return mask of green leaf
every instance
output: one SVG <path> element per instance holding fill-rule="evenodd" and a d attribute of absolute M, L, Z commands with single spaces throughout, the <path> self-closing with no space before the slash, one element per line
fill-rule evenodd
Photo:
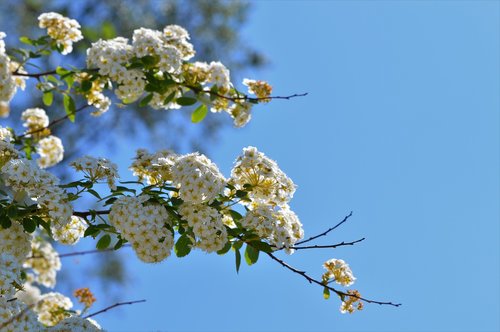
<path fill-rule="evenodd" d="M 66 74 L 70 73 L 70 71 L 62 67 L 58 66 L 56 69 L 56 73 L 61 76 L 68 75 Z"/>
<path fill-rule="evenodd" d="M 83 81 L 82 81 L 81 85 L 81 89 L 83 92 L 87 92 L 87 91 L 91 90 L 92 86 L 92 82 L 89 80 L 85 80 Z"/>
<path fill-rule="evenodd" d="M 29 218 L 25 218 L 22 220 L 22 224 L 24 229 L 27 233 L 32 233 L 36 230 L 37 224 L 33 219 Z"/>
<path fill-rule="evenodd" d="M 236 272 L 239 273 L 239 270 L 241 262 L 241 255 L 239 249 L 235 250 L 235 260 L 236 268 Z"/>
<path fill-rule="evenodd" d="M 182 106 L 189 106 L 195 104 L 197 101 L 197 99 L 189 97 L 181 97 L 176 99 L 176 103 Z"/>
<path fill-rule="evenodd" d="M 263 251 L 264 252 L 269 253 L 273 252 L 273 248 L 267 243 L 258 241 L 252 241 L 248 243 L 259 251 Z"/>
<path fill-rule="evenodd" d="M 189 254 L 191 250 L 191 247 L 192 243 L 190 239 L 187 235 L 181 235 L 175 244 L 174 249 L 175 252 L 177 257 L 183 257 Z"/>
<path fill-rule="evenodd" d="M 12 205 L 7 208 L 7 216 L 10 218 L 14 219 L 16 218 L 18 214 L 18 210 L 17 206 L 13 205 Z"/>
<path fill-rule="evenodd" d="M 75 103 L 72 97 L 66 94 L 65 94 L 63 98 L 63 102 L 66 114 L 67 114 L 68 118 L 71 122 L 74 122 L 75 120 L 75 116 L 76 108 Z"/>
<path fill-rule="evenodd" d="M 234 221 L 238 221 L 242 219 L 244 217 L 241 214 L 234 210 L 229 210 L 229 214 L 230 214 Z"/>
<path fill-rule="evenodd" d="M 111 238 L 109 234 L 104 234 L 99 240 L 96 245 L 96 248 L 99 250 L 103 250 L 108 248 L 111 242 Z"/>
<path fill-rule="evenodd" d="M 121 248 L 125 242 L 124 240 L 120 238 L 117 242 L 113 248 L 115 250 L 117 250 Z"/>
<path fill-rule="evenodd" d="M 235 197 L 242 198 L 246 197 L 248 193 L 246 191 L 238 190 L 237 190 L 235 194 L 237 196 Z"/>
<path fill-rule="evenodd" d="M 191 121 L 194 123 L 198 123 L 200 122 L 206 117 L 208 110 L 207 106 L 204 104 L 202 104 L 194 110 L 191 115 Z"/>
<path fill-rule="evenodd" d="M 234 250 L 238 250 L 243 246 L 243 242 L 241 241 L 237 241 L 233 243 L 233 248 Z"/>
<path fill-rule="evenodd" d="M 325 300 L 329 299 L 330 297 L 330 291 L 329 289 L 325 287 L 323 291 L 323 296 Z"/>
<path fill-rule="evenodd" d="M 31 218 L 36 222 L 43 228 L 44 228 L 48 235 L 52 238 L 53 238 L 52 231 L 50 227 L 50 224 L 38 216 L 32 216 Z"/>
<path fill-rule="evenodd" d="M 248 244 L 247 244 L 245 252 L 245 260 L 248 265 L 252 265 L 256 263 L 258 259 L 259 255 L 259 250 L 255 249 L 255 248 Z"/>
<path fill-rule="evenodd" d="M 102 35 L 103 39 L 111 39 L 115 37 L 116 37 L 116 30 L 113 24 L 109 21 L 104 21 L 101 28 L 102 32 Z"/>
<path fill-rule="evenodd" d="M 25 44 L 30 45 L 34 45 L 33 41 L 28 37 L 24 36 L 23 36 L 19 38 L 20 41 Z"/>
<path fill-rule="evenodd" d="M 1 214 L 0 217 L 0 225 L 1 225 L 3 229 L 7 229 L 11 227 L 12 223 L 11 219 L 5 214 Z"/>
<path fill-rule="evenodd" d="M 46 92 L 42 94 L 44 95 L 43 96 L 42 100 L 44 104 L 44 105 L 49 106 L 52 104 L 53 100 L 53 93 L 51 92 Z"/>
<path fill-rule="evenodd" d="M 95 238 L 100 231 L 99 229 L 92 225 L 91 225 L 85 230 L 84 235 L 84 237 L 91 236 L 94 238 Z"/>
<path fill-rule="evenodd" d="M 176 94 L 176 91 L 173 92 L 166 97 L 163 103 L 165 105 L 169 104 L 174 98 Z"/>
<path fill-rule="evenodd" d="M 94 196 L 99 199 L 101 199 L 101 197 L 95 190 L 91 189 L 87 189 L 88 192 Z"/>
<path fill-rule="evenodd" d="M 139 106 L 142 107 L 143 107 L 147 106 L 152 99 L 153 98 L 153 94 L 151 94 L 153 93 L 149 94 L 139 102 Z"/>
<path fill-rule="evenodd" d="M 223 255 L 225 254 L 231 249 L 232 245 L 230 241 L 228 241 L 223 248 L 218 251 L 217 252 L 218 255 Z"/>

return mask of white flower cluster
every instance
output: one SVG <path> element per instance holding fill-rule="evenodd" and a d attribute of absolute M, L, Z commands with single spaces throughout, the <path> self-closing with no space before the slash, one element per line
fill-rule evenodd
<path fill-rule="evenodd" d="M 169 150 L 161 150 L 155 153 L 150 153 L 144 149 L 138 149 L 134 160 L 130 167 L 133 172 L 133 175 L 138 177 L 140 181 L 146 180 L 148 184 L 152 185 L 161 184 L 172 180 L 172 168 L 178 155 Z"/>
<path fill-rule="evenodd" d="M 33 331 L 43 331 L 44 329 L 42 324 L 38 321 L 37 316 L 34 312 L 18 301 L 9 301 L 5 297 L 0 297 L 0 326 L 6 325 L 2 328 L 2 332 L 10 332 Z"/>
<path fill-rule="evenodd" d="M 21 271 L 21 267 L 18 260 L 14 256 L 7 252 L 2 252 L 0 255 L 0 296 L 8 297 L 12 297 L 15 291 L 14 283 L 19 283 L 20 275 Z"/>
<path fill-rule="evenodd" d="M 48 329 L 47 332 L 96 332 L 103 331 L 97 322 L 96 322 L 90 318 L 85 319 L 81 317 L 77 316 L 72 316 L 61 321 L 55 326 Z"/>
<path fill-rule="evenodd" d="M 42 14 L 38 17 L 39 23 L 39 28 L 47 28 L 47 33 L 51 38 L 55 40 L 63 55 L 71 53 L 73 49 L 73 43 L 83 39 L 80 29 L 80 25 L 76 20 L 65 17 L 57 13 L 51 12 Z"/>
<path fill-rule="evenodd" d="M 78 171 L 81 171 L 88 176 L 91 181 L 94 182 L 105 179 L 110 189 L 114 190 L 116 187 L 115 180 L 119 177 L 116 164 L 111 162 L 104 158 L 96 158 L 89 156 L 83 156 L 70 163 L 71 166 Z"/>
<path fill-rule="evenodd" d="M 270 159 L 254 147 L 248 147 L 243 149 L 243 154 L 238 157 L 232 170 L 229 182 L 238 189 L 244 190 L 250 190 L 249 195 L 252 202 L 273 205 L 283 206 L 287 204 L 293 196 L 296 189 L 294 184 L 278 166 L 276 162 Z"/>
<path fill-rule="evenodd" d="M 136 254 L 142 261 L 150 263 L 159 262 L 165 259 L 169 256 L 174 243 L 173 240 L 173 233 L 165 227 L 167 225 L 172 226 L 173 224 L 167 211 L 163 205 L 147 203 L 148 197 L 145 195 L 137 197 L 122 196 L 114 202 L 109 214 L 109 222 L 118 229 L 123 237 L 131 243 Z"/>
<path fill-rule="evenodd" d="M 36 148 L 36 152 L 41 156 L 37 161 L 40 168 L 47 168 L 55 165 L 63 160 L 64 152 L 64 148 L 61 139 L 55 136 L 51 135 L 38 141 Z"/>
<path fill-rule="evenodd" d="M 242 83 L 248 87 L 248 92 L 257 96 L 257 98 L 263 99 L 265 102 L 269 101 L 271 100 L 267 98 L 271 95 L 272 89 L 272 88 L 267 82 L 248 79 L 244 79 Z"/>
<path fill-rule="evenodd" d="M 209 206 L 202 204 L 188 204 L 184 203 L 179 207 L 179 212 L 184 220 L 186 220 L 196 236 L 196 241 L 195 246 L 207 252 L 213 252 L 222 249 L 228 241 L 226 228 L 223 222 L 222 217 L 218 210 Z"/>
<path fill-rule="evenodd" d="M 219 194 L 223 192 L 226 182 L 226 180 L 219 170 L 216 165 L 205 156 L 197 153 L 192 153 L 177 158 L 172 168 L 172 172 L 173 184 L 179 188 L 179 197 L 185 201 L 194 204 L 212 202 Z"/>
<path fill-rule="evenodd" d="M 38 108 L 29 108 L 24 111 L 21 116 L 21 119 L 24 121 L 23 126 L 27 128 L 27 133 L 34 131 L 40 130 L 46 128 L 49 124 L 49 119 L 44 109 Z"/>
<path fill-rule="evenodd" d="M 339 284 L 347 287 L 352 285 L 356 279 L 353 275 L 352 271 L 347 263 L 341 259 L 330 259 L 323 264 L 323 266 L 327 271 L 324 273 L 322 278 L 324 282 L 328 282 L 329 280 L 333 280 Z"/>
<path fill-rule="evenodd" d="M 56 274 L 61 268 L 61 262 L 57 252 L 54 249 L 50 243 L 39 238 L 35 238 L 31 243 L 31 254 L 29 259 L 22 265 L 26 268 L 31 268 L 34 273 L 32 280 L 48 288 L 54 288 L 56 283 Z"/>
<path fill-rule="evenodd" d="M 17 222 L 12 222 L 11 228 L 6 229 L 0 228 L 0 252 L 10 255 L 15 261 L 18 265 L 21 265 L 29 254 L 31 250 L 31 243 L 32 235 L 24 232 L 23 227 Z"/>
<path fill-rule="evenodd" d="M 75 216 L 71 216 L 71 219 L 69 223 L 61 225 L 52 225 L 51 228 L 54 240 L 62 244 L 69 245 L 73 245 L 77 243 L 83 236 L 87 227 L 87 225 L 83 219 L 79 217 Z"/>
<path fill-rule="evenodd" d="M 53 224 L 59 225 L 63 225 L 69 222 L 72 214 L 72 208 L 68 201 L 68 195 L 64 190 L 57 186 L 60 182 L 55 176 L 48 172 L 39 168 L 36 164 L 29 160 L 23 159 L 10 159 L 1 169 L 0 174 L 6 185 L 10 187 L 15 192 L 25 192 L 38 203 L 42 215 L 45 215 L 51 219 Z"/>
<path fill-rule="evenodd" d="M 2 103 L 3 107 L 7 107 L 8 102 L 12 99 L 16 92 L 18 87 L 24 90 L 26 77 L 15 75 L 12 74 L 15 72 L 26 73 L 23 68 L 19 64 L 14 61 L 12 61 L 6 53 L 4 39 L 6 35 L 0 31 L 0 103 Z"/>
<path fill-rule="evenodd" d="M 56 292 L 51 292 L 42 295 L 39 300 L 36 304 L 33 309 L 38 315 L 38 320 L 43 324 L 47 326 L 53 326 L 57 324 L 61 321 L 71 315 L 66 311 L 71 309 L 73 305 L 72 301 L 67 297 L 60 293 Z"/>
<path fill-rule="evenodd" d="M 268 205 L 255 205 L 245 216 L 241 221 L 242 226 L 247 229 L 255 231 L 260 238 L 265 239 L 273 246 L 278 249 L 284 248 L 288 254 L 292 254 L 294 251 L 291 247 L 304 236 L 302 225 L 294 212 L 290 210 L 288 206 L 284 206 L 279 209 L 274 208 Z"/>

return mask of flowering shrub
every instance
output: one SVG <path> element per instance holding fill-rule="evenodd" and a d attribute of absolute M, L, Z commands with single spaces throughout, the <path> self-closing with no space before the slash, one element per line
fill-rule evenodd
<path fill-rule="evenodd" d="M 172 110 L 193 105 L 192 122 L 201 122 L 208 113 L 227 113 L 239 128 L 250 121 L 252 105 L 284 97 L 273 97 L 271 85 L 263 81 L 244 79 L 248 94 L 239 91 L 231 80 L 229 70 L 219 62 L 189 62 L 196 55 L 188 33 L 182 27 L 170 25 L 159 31 L 141 28 L 134 31 L 131 41 L 122 37 L 97 41 L 87 51 L 87 67 L 78 69 L 60 67 L 44 72 L 31 73 L 23 69 L 35 59 L 56 52 L 68 54 L 82 37 L 78 22 L 55 13 L 46 13 L 39 16 L 39 27 L 47 30 L 47 34 L 37 39 L 20 38 L 30 49 L 6 49 L 3 39 L 6 35 L 0 32 L 0 100 L 4 116 L 8 116 L 9 103 L 19 89 L 24 89 L 27 79 L 36 79 L 44 104 L 50 106 L 59 94 L 66 115 L 51 121 L 43 108 L 28 108 L 20 115 L 26 132 L 17 134 L 12 128 L 0 128 L 0 329 L 8 331 L 35 330 L 59 331 L 78 330 L 99 331 L 100 327 L 86 313 L 96 300 L 88 288 L 77 290 L 74 295 L 85 307 L 76 311 L 70 298 L 56 292 L 42 294 L 37 285 L 54 288 L 61 261 L 52 244 L 74 245 L 83 237 L 94 237 L 98 250 L 116 250 L 130 245 L 139 259 L 147 263 L 159 263 L 173 254 L 182 258 L 195 249 L 222 255 L 234 251 L 238 272 L 242 258 L 250 265 L 256 263 L 261 253 L 323 288 L 325 299 L 333 292 L 340 297 L 342 313 L 362 309 L 362 302 L 398 305 L 365 299 L 355 290 L 342 291 L 331 287 L 331 281 L 346 287 L 353 285 L 355 279 L 348 265 L 342 259 L 331 259 L 324 264 L 326 271 L 320 281 L 278 259 L 273 253 L 282 250 L 291 255 L 295 250 L 350 245 L 362 240 L 327 246 L 300 246 L 332 231 L 347 219 L 323 233 L 305 240 L 302 224 L 288 205 L 296 189 L 292 180 L 279 168 L 278 164 L 254 147 L 248 147 L 237 157 L 230 176 L 226 177 L 210 159 L 199 153 L 181 155 L 169 150 L 150 152 L 140 149 L 129 167 L 137 181 L 120 182 L 117 165 L 103 158 L 82 156 L 69 164 L 80 176 L 79 180 L 64 184 L 46 169 L 61 162 L 64 156 L 63 142 L 51 133 L 52 128 L 63 120 L 75 121 L 78 113 L 91 106 L 95 116 L 101 116 L 114 103 L 120 106 L 137 102 L 140 106 Z M 101 208 L 76 212 L 81 197 L 91 195 Z M 93 188 L 100 183 L 107 183 L 107 195 Z M 85 101 L 79 108 L 76 101 Z"/>

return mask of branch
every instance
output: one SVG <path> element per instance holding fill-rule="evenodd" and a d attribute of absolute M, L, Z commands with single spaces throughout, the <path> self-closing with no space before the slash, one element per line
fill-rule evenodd
<path fill-rule="evenodd" d="M 84 317 L 81 318 L 86 319 L 88 319 L 89 318 L 105 312 L 116 307 L 124 305 L 131 305 L 133 304 L 146 302 L 145 298 L 141 300 L 138 300 L 126 302 L 119 302 L 105 308 L 101 310 L 94 313 L 88 315 Z"/>
<path fill-rule="evenodd" d="M 57 74 L 56 70 L 46 71 L 47 72 L 33 73 L 22 73 L 17 70 L 13 72 L 10 74 L 17 76 L 29 77 L 38 79 L 43 76 L 45 76 Z"/>
<path fill-rule="evenodd" d="M 94 214 L 97 215 L 105 215 L 110 213 L 110 210 L 101 210 L 99 211 L 90 211 L 80 212 L 74 211 L 72 215 L 84 218 L 88 216 L 90 216 Z"/>
<path fill-rule="evenodd" d="M 306 243 L 316 239 L 322 236 L 326 236 L 327 234 L 335 229 L 344 223 L 352 216 L 353 212 L 352 211 L 346 216 L 345 216 L 343 220 L 334 226 L 330 228 L 324 232 L 315 236 L 309 238 L 309 239 L 298 242 L 295 244 L 299 244 L 298 245 Z"/>
<path fill-rule="evenodd" d="M 339 243 L 331 245 L 318 245 L 306 246 L 290 247 L 290 249 L 300 250 L 301 249 L 319 249 L 332 248 L 336 248 L 342 246 L 354 245 L 355 244 L 363 241 L 366 238 L 362 238 L 355 241 L 349 242 L 345 242 L 343 241 Z"/>
<path fill-rule="evenodd" d="M 266 253 L 269 257 L 280 264 L 284 267 L 293 272 L 302 276 L 310 283 L 314 283 L 322 287 L 326 288 L 340 296 L 353 297 L 365 302 L 368 303 L 383 305 L 388 305 L 397 307 L 401 306 L 401 303 L 397 303 L 377 301 L 368 299 L 351 294 L 344 292 L 338 290 L 330 286 L 323 284 L 322 282 L 315 279 L 306 274 L 306 272 L 297 269 L 288 264 L 282 260 L 278 258 L 271 253 Z"/>
<path fill-rule="evenodd" d="M 57 124 L 65 120 L 70 116 L 75 114 L 90 106 L 91 105 L 83 105 L 74 111 L 73 113 L 67 114 L 63 117 L 57 119 L 51 122 L 45 127 L 28 132 L 24 134 L 17 136 L 20 138 L 40 132 Z"/>

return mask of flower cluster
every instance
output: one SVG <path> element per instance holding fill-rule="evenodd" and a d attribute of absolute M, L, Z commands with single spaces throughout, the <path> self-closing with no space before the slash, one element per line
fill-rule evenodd
<path fill-rule="evenodd" d="M 38 18 L 40 28 L 46 28 L 49 36 L 56 41 L 57 46 L 60 48 L 63 55 L 71 53 L 73 49 L 73 43 L 83 39 L 80 29 L 80 25 L 76 20 L 68 18 L 54 12 L 42 13 Z"/>
<path fill-rule="evenodd" d="M 0 326 L 6 325 L 1 330 L 7 332 L 30 331 L 42 331 L 43 327 L 38 320 L 36 314 L 32 310 L 28 310 L 27 306 L 17 301 L 9 301 L 5 298 L 0 296 Z"/>
<path fill-rule="evenodd" d="M 110 189 L 116 189 L 115 180 L 118 176 L 117 166 L 113 163 L 106 159 L 102 158 L 96 158 L 89 156 L 84 156 L 80 158 L 69 164 L 77 171 L 81 171 L 93 182 L 105 179 Z"/>
<path fill-rule="evenodd" d="M 172 168 L 178 156 L 170 150 L 161 150 L 153 154 L 144 149 L 140 149 L 136 151 L 136 156 L 130 168 L 133 172 L 133 175 L 138 177 L 140 181 L 146 180 L 147 183 L 151 185 L 155 185 L 164 183 L 168 181 L 172 181 Z"/>
<path fill-rule="evenodd" d="M 64 152 L 64 148 L 61 139 L 55 136 L 51 135 L 38 141 L 36 148 L 36 152 L 41 156 L 37 161 L 40 168 L 47 168 L 55 165 L 63 160 Z"/>
<path fill-rule="evenodd" d="M 53 236 L 54 240 L 62 244 L 69 245 L 73 245 L 77 243 L 83 236 L 86 229 L 87 229 L 87 225 L 83 219 L 79 217 L 75 216 L 71 216 L 70 220 L 67 224 L 57 225 L 51 225 L 51 229 Z"/>
<path fill-rule="evenodd" d="M 326 270 L 322 277 L 323 283 L 328 283 L 328 281 L 333 280 L 339 284 L 347 287 L 352 285 L 356 279 L 353 274 L 348 264 L 344 261 L 340 259 L 330 259 L 323 264 L 323 266 Z"/>
<path fill-rule="evenodd" d="M 8 104 L 15 94 L 18 87 L 24 90 L 26 77 L 16 75 L 12 74 L 16 72 L 21 73 L 26 73 L 20 64 L 14 61 L 12 61 L 6 53 L 4 39 L 6 35 L 0 31 L 0 106 L 3 108 L 7 107 L 7 115 L 8 113 Z"/>
<path fill-rule="evenodd" d="M 211 203 L 225 188 L 226 180 L 219 170 L 216 165 L 205 156 L 197 153 L 192 153 L 177 158 L 172 168 L 172 181 L 179 189 L 179 197 L 185 201 L 193 204 L 204 203 L 206 202 Z"/>
<path fill-rule="evenodd" d="M 49 242 L 43 241 L 39 238 L 35 238 L 31 243 L 31 256 L 24 264 L 24 268 L 31 268 L 34 273 L 31 279 L 35 282 L 49 288 L 54 288 L 56 283 L 56 274 L 61 268 L 61 263 L 58 254 Z"/>
<path fill-rule="evenodd" d="M 363 304 L 360 299 L 361 295 L 357 290 L 348 290 L 346 293 L 354 296 L 347 296 L 347 298 L 342 301 L 340 309 L 341 313 L 352 313 L 356 310 L 354 309 L 361 310 L 363 309 Z"/>
<path fill-rule="evenodd" d="M 248 87 L 248 92 L 257 96 L 257 98 L 261 99 L 265 102 L 269 102 L 270 100 L 268 97 L 271 95 L 272 91 L 272 86 L 270 86 L 267 82 L 259 80 L 244 79 L 242 83 Z"/>
<path fill-rule="evenodd" d="M 169 256 L 173 245 L 173 233 L 165 227 L 167 225 L 171 228 L 173 224 L 167 211 L 162 205 L 147 202 L 148 196 L 145 195 L 137 197 L 132 197 L 124 196 L 117 199 L 114 203 L 109 214 L 109 221 L 116 229 L 120 231 L 122 237 L 131 243 L 134 250 L 139 258 L 145 262 L 160 262 Z"/>
<path fill-rule="evenodd" d="M 73 295 L 77 298 L 80 303 L 84 304 L 86 308 L 91 307 L 96 300 L 93 294 L 89 289 L 90 288 L 81 288 L 74 291 Z"/>
<path fill-rule="evenodd" d="M 72 301 L 67 297 L 57 292 L 51 292 L 42 295 L 39 300 L 35 305 L 34 310 L 38 315 L 38 320 L 43 324 L 47 326 L 53 326 L 57 324 L 61 321 L 71 315 L 66 311 L 71 309 L 73 305 Z"/>
<path fill-rule="evenodd" d="M 98 332 L 103 331 L 97 322 L 89 318 L 86 319 L 78 316 L 70 316 L 72 317 L 66 318 L 61 321 L 55 326 L 51 327 L 47 332 L 65 332 L 72 331 L 93 332 Z"/>
<path fill-rule="evenodd" d="M 12 297 L 14 290 L 13 284 L 18 283 L 21 271 L 21 267 L 18 260 L 14 256 L 7 252 L 2 252 L 0 255 L 0 296 Z"/>

